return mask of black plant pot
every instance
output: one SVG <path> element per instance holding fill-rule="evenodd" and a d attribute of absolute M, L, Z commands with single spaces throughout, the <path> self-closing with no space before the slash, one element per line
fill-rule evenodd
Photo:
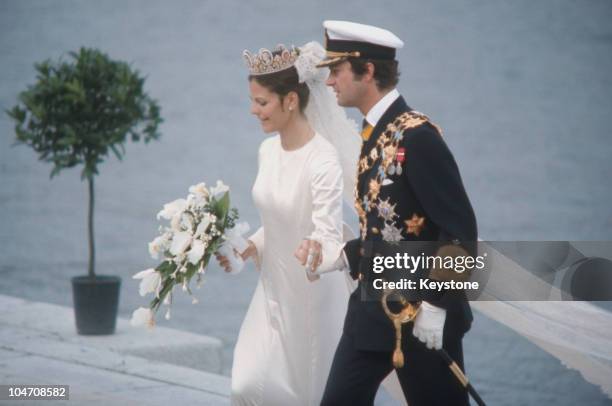
<path fill-rule="evenodd" d="M 105 335 L 114 334 L 115 330 L 118 308 L 119 296 L 121 281 L 120 277 L 100 275 L 93 278 L 86 276 L 79 276 L 71 278 L 72 286 L 76 325 L 78 334 L 85 335 Z"/>

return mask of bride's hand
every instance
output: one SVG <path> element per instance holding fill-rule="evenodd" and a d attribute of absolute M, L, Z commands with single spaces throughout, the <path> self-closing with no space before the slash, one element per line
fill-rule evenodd
<path fill-rule="evenodd" d="M 256 258 L 257 256 L 257 249 L 255 245 L 251 240 L 247 240 L 248 244 L 248 247 L 240 254 L 242 259 L 245 261 L 251 257 Z"/>
<path fill-rule="evenodd" d="M 311 271 L 316 273 L 316 270 L 321 263 L 322 262 L 321 245 L 319 242 L 312 240 L 304 239 L 294 253 L 295 257 L 297 258 L 301 265 L 306 266 L 308 261 L 311 266 Z M 309 253 L 313 256 L 310 260 L 308 259 Z"/>
<path fill-rule="evenodd" d="M 244 262 L 249 258 L 254 257 L 256 258 L 257 254 L 257 249 L 252 241 L 248 240 L 248 246 L 242 253 L 238 253 L 235 249 L 234 251 L 235 255 L 240 255 L 240 256 Z M 217 252 L 215 254 L 218 261 L 220 265 L 224 270 L 226 272 L 230 272 L 232 271 L 229 260 L 226 256 L 222 255 Z"/>

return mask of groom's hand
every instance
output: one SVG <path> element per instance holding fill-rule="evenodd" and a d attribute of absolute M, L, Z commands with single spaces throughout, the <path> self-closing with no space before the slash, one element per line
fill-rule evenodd
<path fill-rule="evenodd" d="M 442 348 L 443 332 L 447 310 L 434 306 L 427 302 L 422 302 L 420 309 L 414 322 L 413 331 L 413 335 L 426 344 L 427 348 L 438 350 Z"/>

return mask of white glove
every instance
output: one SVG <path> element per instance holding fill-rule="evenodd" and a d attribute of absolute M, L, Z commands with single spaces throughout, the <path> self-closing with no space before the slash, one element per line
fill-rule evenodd
<path fill-rule="evenodd" d="M 413 331 L 413 335 L 426 345 L 429 350 L 434 348 L 438 350 L 442 348 L 443 332 L 446 316 L 446 311 L 445 309 L 434 306 L 427 302 L 422 302 L 418 313 L 414 322 Z"/>

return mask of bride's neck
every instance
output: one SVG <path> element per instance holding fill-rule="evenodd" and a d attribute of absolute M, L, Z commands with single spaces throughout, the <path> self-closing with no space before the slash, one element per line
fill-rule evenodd
<path fill-rule="evenodd" d="M 314 136 L 314 132 L 304 116 L 296 112 L 295 116 L 287 122 L 287 124 L 283 129 L 279 130 L 282 148 L 289 151 L 298 149 L 305 145 Z"/>

